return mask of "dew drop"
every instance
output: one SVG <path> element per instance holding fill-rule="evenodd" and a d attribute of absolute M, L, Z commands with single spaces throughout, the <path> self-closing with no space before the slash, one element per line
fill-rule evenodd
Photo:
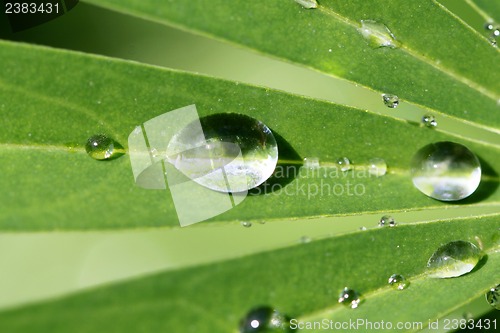
<path fill-rule="evenodd" d="M 243 226 L 243 227 L 248 228 L 252 226 L 252 223 L 247 221 L 243 221 L 239 223 Z"/>
<path fill-rule="evenodd" d="M 489 37 L 489 41 L 492 46 L 496 48 L 497 46 L 498 48 L 497 42 L 495 38 L 491 37 L 490 39 Z"/>
<path fill-rule="evenodd" d="M 355 290 L 345 287 L 342 291 L 339 296 L 338 302 L 350 307 L 353 309 L 358 307 L 360 302 L 360 298 L 358 293 Z"/>
<path fill-rule="evenodd" d="M 500 284 L 497 285 L 489 290 L 485 295 L 487 301 L 491 306 L 497 310 L 500 310 Z"/>
<path fill-rule="evenodd" d="M 168 146 L 167 151 L 178 153 L 167 156 L 167 160 L 185 175 L 201 185 L 216 191 L 225 192 L 242 192 L 260 185 L 273 174 L 278 160 L 278 147 L 275 139 L 270 129 L 260 121 L 245 115 L 230 113 L 207 116 L 191 123 L 173 137 Z M 199 135 L 192 134 L 200 132 L 200 123 L 203 134 Z"/>
<path fill-rule="evenodd" d="M 319 158 L 315 157 L 307 157 L 303 159 L 304 166 L 305 168 L 310 169 L 318 169 L 320 166 Z"/>
<path fill-rule="evenodd" d="M 301 238 L 300 236 L 299 243 L 306 244 L 304 243 L 309 243 L 311 242 L 311 238 L 307 236 L 302 236 Z"/>
<path fill-rule="evenodd" d="M 407 288 L 409 286 L 409 282 L 403 276 L 399 274 L 394 274 L 389 277 L 388 282 L 392 287 L 398 290 L 402 290 Z"/>
<path fill-rule="evenodd" d="M 368 171 L 370 175 L 373 175 L 377 177 L 383 176 L 386 174 L 387 170 L 387 165 L 384 159 L 380 158 L 374 158 L 369 160 L 369 166 Z"/>
<path fill-rule="evenodd" d="M 460 144 L 451 142 L 438 142 L 426 146 L 420 149 L 414 156 L 411 162 L 411 171 L 413 183 L 416 188 L 426 195 L 435 199 L 443 201 L 455 201 L 463 199 L 471 195 L 478 188 L 481 178 L 481 167 L 478 158 L 466 147 Z"/>
<path fill-rule="evenodd" d="M 363 226 L 358 229 L 362 231 L 364 231 L 368 229 L 364 226 Z"/>
<path fill-rule="evenodd" d="M 484 28 L 485 26 L 485 30 L 490 31 L 491 31 L 495 28 L 494 27 L 493 23 L 489 22 L 487 22 L 486 24 L 485 22 Z"/>
<path fill-rule="evenodd" d="M 500 29 L 498 28 L 497 28 L 493 30 L 492 33 L 492 37 L 495 38 L 496 38 L 500 36 Z"/>
<path fill-rule="evenodd" d="M 295 2 L 299 4 L 304 8 L 309 9 L 313 9 L 318 7 L 318 4 L 316 0 L 295 0 Z"/>
<path fill-rule="evenodd" d="M 87 154 L 94 159 L 99 160 L 106 160 L 112 158 L 115 151 L 115 144 L 113 140 L 107 136 L 103 134 L 98 134 L 90 137 L 87 141 L 85 147 Z"/>
<path fill-rule="evenodd" d="M 453 241 L 439 247 L 432 255 L 428 261 L 427 267 L 430 271 L 430 277 L 443 278 L 457 277 L 465 274 L 471 271 L 478 263 L 482 256 L 481 251 L 473 244 L 468 241 Z"/>
<path fill-rule="evenodd" d="M 394 218 L 392 216 L 386 215 L 380 219 L 378 226 L 383 227 L 389 226 L 390 227 L 394 227 L 396 226 L 396 222 Z"/>
<path fill-rule="evenodd" d="M 263 306 L 252 309 L 240 322 L 239 331 L 241 333 L 262 333 L 285 332 L 291 332 L 288 317 L 276 310 L 267 306 Z"/>
<path fill-rule="evenodd" d="M 437 122 L 434 116 L 430 115 L 426 115 L 422 117 L 422 123 L 427 127 L 435 127 L 437 126 Z"/>
<path fill-rule="evenodd" d="M 348 171 L 352 169 L 352 166 L 350 160 L 346 157 L 342 157 L 338 159 L 337 159 L 336 163 L 340 168 L 341 171 Z"/>
<path fill-rule="evenodd" d="M 399 99 L 398 96 L 390 94 L 383 94 L 382 96 L 385 105 L 390 108 L 395 108 L 397 107 L 399 103 Z"/>
<path fill-rule="evenodd" d="M 393 48 L 397 48 L 395 37 L 386 25 L 372 20 L 361 20 L 361 28 L 358 29 L 362 35 L 367 41 L 369 45 L 373 48 L 386 47 Z"/>

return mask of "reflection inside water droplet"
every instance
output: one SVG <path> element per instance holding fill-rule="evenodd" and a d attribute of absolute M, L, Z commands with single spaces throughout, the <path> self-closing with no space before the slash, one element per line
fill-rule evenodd
<path fill-rule="evenodd" d="M 394 274 L 389 277 L 388 282 L 392 287 L 398 290 L 402 290 L 407 288 L 409 284 L 403 276 L 399 274 Z"/>
<path fill-rule="evenodd" d="M 491 306 L 497 310 L 500 310 L 500 284 L 499 284 L 489 290 L 488 291 L 485 295 L 487 301 Z"/>
<path fill-rule="evenodd" d="M 384 103 L 387 107 L 392 108 L 396 108 L 399 104 L 399 100 L 398 96 L 390 94 L 386 94 L 382 95 Z"/>
<path fill-rule="evenodd" d="M 290 332 L 290 327 L 288 317 L 276 310 L 267 306 L 264 306 L 255 308 L 248 312 L 248 314 L 240 321 L 239 330 L 240 333 L 262 333 L 285 332 Z"/>
<path fill-rule="evenodd" d="M 428 261 L 427 266 L 429 270 L 429 274 L 431 277 L 442 278 L 448 278 L 461 276 L 471 271 L 478 263 L 482 256 L 481 251 L 473 244 L 468 241 L 453 241 L 439 247 L 433 254 Z"/>
<path fill-rule="evenodd" d="M 87 141 L 85 147 L 87 154 L 94 159 L 99 160 L 106 160 L 112 158 L 115 151 L 115 144 L 113 140 L 109 137 L 103 134 L 98 134 L 90 137 Z"/>
<path fill-rule="evenodd" d="M 358 307 L 360 303 L 360 299 L 359 295 L 355 290 L 345 287 L 342 291 L 339 296 L 338 302 L 343 304 L 354 309 Z"/>
<path fill-rule="evenodd" d="M 451 142 L 437 142 L 439 143 L 430 144 L 420 149 L 414 156 L 411 163 L 411 171 L 413 183 L 416 188 L 426 195 L 435 199 L 445 201 L 454 201 L 463 199 L 471 195 L 478 188 L 481 178 L 481 168 L 478 158 L 466 147 L 460 144 Z"/>
<path fill-rule="evenodd" d="M 395 48 L 397 47 L 397 43 L 395 37 L 386 25 L 372 20 L 361 20 L 361 28 L 358 29 L 362 35 L 371 47 L 374 48 L 384 47 Z"/>

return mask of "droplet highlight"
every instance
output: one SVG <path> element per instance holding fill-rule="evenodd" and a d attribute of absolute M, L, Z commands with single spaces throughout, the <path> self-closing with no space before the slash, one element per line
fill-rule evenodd
<path fill-rule="evenodd" d="M 360 303 L 360 298 L 359 294 L 355 290 L 345 287 L 342 291 L 339 296 L 338 302 L 347 306 L 353 309 L 358 307 Z"/>
<path fill-rule="evenodd" d="M 384 215 L 380 220 L 378 225 L 381 227 L 394 227 L 396 226 L 396 222 L 394 218 L 393 217 L 388 215 Z"/>
<path fill-rule="evenodd" d="M 344 172 L 352 169 L 351 161 L 346 157 L 342 157 L 337 159 L 336 164 L 339 166 L 340 170 Z"/>
<path fill-rule="evenodd" d="M 388 282 L 393 288 L 398 290 L 402 290 L 406 289 L 409 285 L 409 283 L 404 276 L 403 276 L 399 274 L 394 274 L 389 277 Z"/>
<path fill-rule="evenodd" d="M 477 264 L 482 257 L 482 253 L 478 247 L 469 242 L 460 240 L 450 242 L 439 247 L 428 260 L 427 267 L 429 271 L 429 276 L 437 278 L 448 278 L 461 276 L 471 271 Z"/>
<path fill-rule="evenodd" d="M 383 101 L 386 106 L 390 108 L 396 108 L 399 104 L 399 100 L 398 96 L 390 94 L 384 94 L 383 96 L 382 94 Z"/>
<path fill-rule="evenodd" d="M 92 158 L 96 160 L 107 160 L 112 158 L 114 154 L 115 150 L 115 145 L 114 140 L 107 136 L 103 134 L 98 134 L 90 137 L 87 141 L 85 147 L 87 154 Z"/>
<path fill-rule="evenodd" d="M 239 331 L 241 333 L 262 333 L 285 332 L 291 332 L 288 317 L 287 316 L 272 308 L 267 306 L 263 306 L 252 309 L 240 322 Z"/>
<path fill-rule="evenodd" d="M 368 169 L 369 174 L 378 177 L 384 176 L 386 174 L 387 170 L 387 165 L 384 159 L 380 158 L 374 158 L 369 160 L 369 164 Z"/>
<path fill-rule="evenodd" d="M 309 9 L 313 9 L 318 7 L 318 4 L 316 0 L 295 0 L 295 2 L 299 4 L 304 8 Z"/>
<path fill-rule="evenodd" d="M 199 184 L 216 191 L 223 192 L 244 192 L 261 184 L 273 174 L 278 160 L 278 147 L 274 136 L 269 128 L 261 122 L 248 116 L 234 113 L 218 114 L 203 117 L 189 125 L 171 138 L 167 151 L 179 153 L 167 156 L 168 162 L 185 175 Z M 193 135 L 193 133 L 200 133 L 200 135 Z"/>
<path fill-rule="evenodd" d="M 385 24 L 370 20 L 361 20 L 361 28 L 358 28 L 360 32 L 365 39 L 372 48 L 378 48 L 383 47 L 396 48 L 397 46 L 396 38 Z"/>
<path fill-rule="evenodd" d="M 497 310 L 500 310 L 500 284 L 499 284 L 492 288 L 485 294 L 486 300 L 491 306 Z"/>
<path fill-rule="evenodd" d="M 478 188 L 481 178 L 481 168 L 480 163 L 475 154 L 466 147 L 460 144 L 451 142 L 437 142 L 426 146 L 420 149 L 414 156 L 411 162 L 411 171 L 413 184 L 422 193 L 432 198 L 443 201 L 454 201 L 461 200 L 471 195 Z"/>
<path fill-rule="evenodd" d="M 437 122 L 434 116 L 430 115 L 426 115 L 422 117 L 422 124 L 427 127 L 432 128 L 437 126 Z"/>

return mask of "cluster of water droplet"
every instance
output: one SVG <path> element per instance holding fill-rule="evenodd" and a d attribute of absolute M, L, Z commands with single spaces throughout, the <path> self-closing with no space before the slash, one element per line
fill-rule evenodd
<path fill-rule="evenodd" d="M 500 27 L 494 25 L 496 24 L 492 22 L 487 22 L 485 25 L 485 29 L 490 35 L 489 39 L 491 44 L 496 47 L 497 47 L 497 40 L 500 35 Z"/>

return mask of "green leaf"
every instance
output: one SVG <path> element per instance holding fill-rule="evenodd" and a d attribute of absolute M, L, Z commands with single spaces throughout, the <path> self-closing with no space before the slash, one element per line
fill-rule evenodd
<path fill-rule="evenodd" d="M 467 3 L 472 7 L 485 19 L 485 23 L 488 22 L 494 21 L 498 24 L 500 21 L 500 2 L 496 1 L 480 0 L 466 0 Z"/>
<path fill-rule="evenodd" d="M 425 197 L 413 187 L 408 171 L 410 159 L 421 146 L 438 141 L 451 141 L 463 142 L 482 159 L 486 176 L 480 189 L 464 203 L 499 204 L 498 178 L 491 166 L 500 165 L 500 156 L 493 147 L 456 139 L 449 135 L 364 111 L 244 85 L 127 62 L 6 42 L 2 42 L 0 93 L 2 112 L 8 124 L 0 136 L 3 159 L 1 186 L 4 190 L 4 207 L 0 222 L 0 229 L 23 230 L 80 229 L 178 225 L 174 207 L 167 191 L 147 190 L 135 186 L 128 155 L 105 163 L 89 158 L 83 148 L 88 137 L 98 133 L 108 134 L 127 149 L 127 137 L 136 126 L 167 111 L 195 103 L 201 116 L 215 113 L 236 112 L 249 115 L 266 123 L 280 139 L 280 156 L 283 175 L 277 175 L 279 181 L 286 181 L 274 188 L 254 190 L 239 206 L 211 220 L 218 222 L 228 222 L 272 220 L 407 210 L 454 206 Z M 364 168 L 372 157 L 383 157 L 389 167 L 388 175 L 381 177 L 371 176 Z M 326 167 L 313 174 L 298 169 L 303 157 L 318 157 Z M 334 167 L 335 159 L 347 155 L 356 166 L 355 170 L 344 174 Z M 280 204 L 287 209 L 276 209 Z"/>
<path fill-rule="evenodd" d="M 500 119 L 497 115 L 500 85 L 500 74 L 494 70 L 499 57 L 498 50 L 437 3 L 433 1 L 412 2 L 402 6 L 398 0 L 358 1 L 322 1 L 317 9 L 305 9 L 292 0 L 257 0 L 253 1 L 237 0 L 229 2 L 222 0 L 193 0 L 187 5 L 182 1 L 170 0 L 160 7 L 152 0 L 107 0 L 101 1 L 87 0 L 87 2 L 132 14 L 142 16 L 240 44 L 267 54 L 293 62 L 370 87 L 382 93 L 396 94 L 404 100 L 421 105 L 435 113 L 442 113 L 472 122 L 481 127 L 499 127 Z M 386 25 L 395 36 L 399 47 L 394 49 L 383 48 L 373 49 L 363 38 L 359 31 L 361 20 L 373 20 Z M 497 135 L 495 145 L 500 141 Z M 469 65 L 474 58 L 474 66 Z"/>
<path fill-rule="evenodd" d="M 496 283 L 500 271 L 499 214 L 487 217 L 447 220 L 388 228 L 379 228 L 298 245 L 215 264 L 171 271 L 160 274 L 94 290 L 57 300 L 0 313 L 0 330 L 7 332 L 89 332 L 93 331 L 118 332 L 207 332 L 232 333 L 237 331 L 239 320 L 252 308 L 259 305 L 270 305 L 301 321 L 329 319 L 338 322 L 361 319 L 373 322 L 419 322 L 424 325 L 439 318 L 468 301 L 480 297 Z M 474 271 L 461 277 L 446 279 L 432 279 L 425 274 L 427 260 L 439 246 L 453 240 L 464 240 L 482 244 L 486 256 Z M 353 310 L 337 303 L 338 294 L 346 286 L 353 288 L 362 294 L 363 300 L 358 309 Z M 410 282 L 409 288 L 401 291 L 393 290 L 387 283 L 388 277 L 394 273 L 403 274 Z"/>

